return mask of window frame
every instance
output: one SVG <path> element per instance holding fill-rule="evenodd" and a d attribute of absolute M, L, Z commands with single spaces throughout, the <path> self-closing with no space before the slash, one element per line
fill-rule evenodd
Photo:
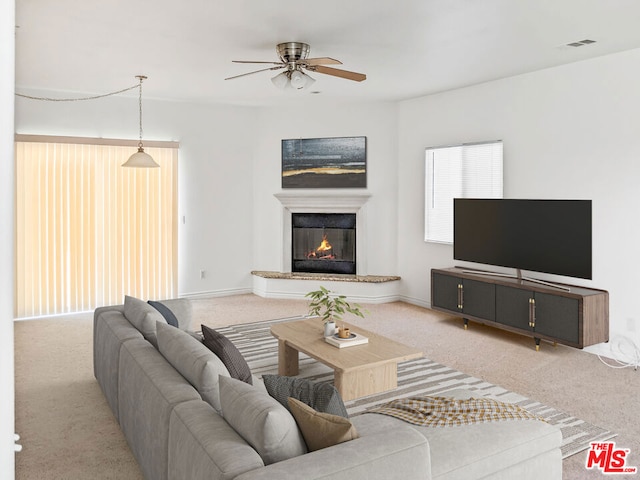
<path fill-rule="evenodd" d="M 502 139 L 485 141 L 427 147 L 425 153 L 424 242 L 431 243 L 453 245 L 453 198 L 503 198 L 504 147 Z M 479 148 L 487 147 L 498 148 L 499 158 L 495 157 L 493 150 L 489 158 L 479 157 L 478 152 L 473 152 Z M 485 161 L 486 173 L 478 163 L 479 159 Z M 437 152 L 441 154 L 439 159 L 434 158 Z M 454 160 L 458 165 L 449 164 Z M 438 171 L 438 164 L 443 168 Z"/>

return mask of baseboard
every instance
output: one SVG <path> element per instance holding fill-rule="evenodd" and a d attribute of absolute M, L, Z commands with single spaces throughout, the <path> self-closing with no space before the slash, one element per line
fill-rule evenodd
<path fill-rule="evenodd" d="M 305 293 L 299 293 L 279 291 L 270 290 L 259 288 L 254 286 L 252 293 L 259 296 L 263 298 L 282 299 L 305 299 Z"/>
<path fill-rule="evenodd" d="M 606 363 L 618 367 L 624 365 L 636 368 L 640 367 L 640 361 L 637 360 L 640 358 L 640 348 L 634 338 L 628 335 L 620 334 L 613 334 L 608 342 L 594 345 L 584 348 L 585 352 L 597 355 L 612 360 Z"/>
<path fill-rule="evenodd" d="M 428 301 L 414 297 L 409 296 L 405 295 L 400 295 L 398 300 L 406 303 L 422 307 L 424 308 L 431 309 L 431 303 Z"/>
<path fill-rule="evenodd" d="M 35 316 L 14 318 L 13 321 L 16 322 L 36 320 L 53 319 L 61 317 L 70 317 L 76 315 L 80 315 L 93 314 L 94 310 L 86 310 L 84 311 L 70 312 L 55 314 L 48 314 L 39 316 Z"/>
<path fill-rule="evenodd" d="M 247 294 L 253 293 L 251 288 L 236 288 L 232 289 L 227 289 L 207 291 L 203 292 L 181 293 L 177 294 L 181 298 L 189 298 L 196 299 L 194 298 L 217 297 L 223 297 L 236 295 Z"/>
<path fill-rule="evenodd" d="M 609 343 L 602 343 L 586 347 L 583 349 L 585 352 L 605 357 L 612 358 L 612 354 L 611 349 Z"/>

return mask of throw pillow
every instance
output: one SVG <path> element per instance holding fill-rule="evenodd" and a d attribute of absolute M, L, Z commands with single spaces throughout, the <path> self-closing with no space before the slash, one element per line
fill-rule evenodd
<path fill-rule="evenodd" d="M 129 296 L 125 296 L 124 305 L 124 314 L 127 319 L 137 330 L 141 332 L 144 337 L 157 348 L 156 322 L 166 322 L 163 316 L 154 308 L 142 300 Z"/>
<path fill-rule="evenodd" d="M 227 423 L 257 451 L 266 465 L 298 456 L 307 452 L 305 442 L 291 413 L 274 399 L 260 390 L 248 384 L 232 378 L 221 376 L 219 380 L 220 388 L 220 397 L 223 416 Z"/>
<path fill-rule="evenodd" d="M 221 408 L 219 388 L 219 376 L 229 376 L 228 371 L 219 357 L 212 352 L 199 341 L 187 332 L 159 322 L 157 326 L 157 335 L 158 349 L 171 365 L 197 389 L 203 399 L 213 407 L 220 414 Z"/>
<path fill-rule="evenodd" d="M 202 331 L 204 338 L 202 343 L 220 358 L 229 372 L 231 377 L 252 385 L 252 376 L 248 365 L 243 356 L 231 341 L 223 335 L 216 331 L 204 325 L 201 325 Z"/>
<path fill-rule="evenodd" d="M 188 298 L 177 298 L 173 299 L 165 299 L 158 302 L 170 309 L 177 320 L 180 329 L 187 331 L 191 330 L 192 316 L 192 311 L 193 309 L 191 300 Z"/>
<path fill-rule="evenodd" d="M 293 398 L 289 398 L 288 401 L 291 411 L 301 431 L 309 451 L 313 451 L 329 447 L 344 442 L 358 438 L 357 431 L 350 421 L 340 416 L 318 412 L 302 402 Z"/>
<path fill-rule="evenodd" d="M 174 327 L 178 328 L 179 324 L 177 319 L 173 312 L 165 305 L 157 301 L 149 300 L 147 303 L 156 309 L 163 316 L 166 321 L 166 323 Z"/>
<path fill-rule="evenodd" d="M 289 410 L 288 398 L 291 397 L 301 401 L 315 410 L 324 413 L 328 413 L 340 416 L 345 418 L 349 418 L 346 408 L 339 393 L 333 385 L 326 383 L 313 382 L 306 379 L 276 375 L 267 374 L 262 376 L 266 388 L 269 394 L 277 400 Z"/>

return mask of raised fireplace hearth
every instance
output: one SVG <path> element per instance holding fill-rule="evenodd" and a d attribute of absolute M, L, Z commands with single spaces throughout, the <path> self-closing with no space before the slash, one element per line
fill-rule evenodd
<path fill-rule="evenodd" d="M 356 214 L 346 213 L 292 213 L 291 223 L 292 241 L 291 263 L 293 272 L 298 273 L 348 274 L 352 275 L 356 274 Z"/>

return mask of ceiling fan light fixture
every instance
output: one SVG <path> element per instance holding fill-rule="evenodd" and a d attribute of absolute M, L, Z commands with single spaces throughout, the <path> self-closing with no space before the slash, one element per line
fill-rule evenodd
<path fill-rule="evenodd" d="M 307 80 L 305 79 L 306 75 L 302 72 L 299 70 L 294 70 L 291 74 L 291 78 L 290 78 L 292 86 L 297 89 L 301 89 L 305 87 L 307 83 Z"/>
<path fill-rule="evenodd" d="M 307 88 L 311 86 L 315 81 L 316 80 L 307 74 L 304 74 L 306 82 L 304 88 Z"/>
<path fill-rule="evenodd" d="M 275 76 L 271 79 L 272 83 L 278 88 L 280 89 L 284 89 L 289 81 L 289 79 L 287 75 L 287 72 L 281 72 L 281 73 Z"/>
<path fill-rule="evenodd" d="M 272 66 L 225 78 L 226 81 L 269 70 L 287 69 L 282 73 L 277 75 L 271 79 L 276 87 L 287 90 L 292 89 L 301 90 L 310 86 L 316 81 L 302 70 L 305 70 L 359 82 L 367 79 L 365 74 L 330 67 L 326 65 L 342 65 L 340 61 L 330 57 L 308 58 L 310 49 L 309 45 L 301 42 L 288 42 L 278 44 L 276 48 L 280 62 L 266 61 L 233 60 L 232 63 L 253 63 Z"/>

